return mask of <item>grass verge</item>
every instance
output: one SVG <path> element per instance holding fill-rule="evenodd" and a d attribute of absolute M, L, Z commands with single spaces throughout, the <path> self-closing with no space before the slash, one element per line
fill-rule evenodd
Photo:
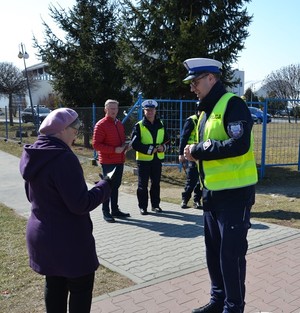
<path fill-rule="evenodd" d="M 28 264 L 28 257 L 26 247 L 25 235 L 26 227 L 26 219 L 17 215 L 12 209 L 0 204 L 0 257 L 1 261 L 0 274 L 0 313 L 6 313 L 10 312 L 17 313 L 36 313 L 45 312 L 43 295 L 44 283 L 44 277 L 31 270 Z M 97 296 L 134 285 L 132 281 L 127 278 L 104 267 L 100 266 L 96 272 L 93 296 Z"/>

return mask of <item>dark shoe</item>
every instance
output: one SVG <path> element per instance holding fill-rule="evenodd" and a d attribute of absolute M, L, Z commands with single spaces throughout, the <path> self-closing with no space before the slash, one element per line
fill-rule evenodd
<path fill-rule="evenodd" d="M 158 213 L 162 212 L 162 209 L 160 207 L 156 207 L 155 209 L 153 206 L 151 210 L 154 212 Z"/>
<path fill-rule="evenodd" d="M 129 213 L 125 213 L 119 210 L 114 211 L 112 213 L 112 217 L 122 218 L 126 218 L 131 216 L 130 215 Z"/>
<path fill-rule="evenodd" d="M 192 310 L 192 313 L 222 313 L 223 311 L 223 305 L 221 305 L 218 303 L 211 302 L 199 308 L 195 309 Z"/>
<path fill-rule="evenodd" d="M 202 209 L 202 207 L 200 203 L 201 202 L 195 201 L 193 204 L 194 208 L 197 209 Z"/>
<path fill-rule="evenodd" d="M 141 215 L 147 215 L 148 214 L 147 209 L 140 208 L 140 211 Z"/>
<path fill-rule="evenodd" d="M 104 214 L 103 212 L 103 217 L 106 222 L 110 223 L 114 223 L 115 221 L 115 220 L 110 213 L 105 212 Z"/>
<path fill-rule="evenodd" d="M 181 203 L 181 208 L 184 209 L 188 208 L 187 202 L 185 202 L 184 199 Z"/>

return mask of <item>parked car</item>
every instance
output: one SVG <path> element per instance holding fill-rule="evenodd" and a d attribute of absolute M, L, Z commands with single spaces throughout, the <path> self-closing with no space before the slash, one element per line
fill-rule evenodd
<path fill-rule="evenodd" d="M 35 119 L 37 119 L 39 123 L 40 124 L 46 117 L 51 111 L 51 110 L 45 107 L 38 107 L 40 108 L 35 107 L 33 110 L 34 110 Z M 25 123 L 32 122 L 33 124 L 32 108 L 30 107 L 26 108 L 21 112 L 21 118 L 23 123 Z"/>
<path fill-rule="evenodd" d="M 252 115 L 253 113 L 257 118 L 257 123 L 259 124 L 263 122 L 263 113 L 264 115 L 263 111 L 255 107 L 248 107 Z M 267 114 L 267 121 L 266 121 L 267 123 L 271 122 L 271 115 L 269 114 Z"/>
<path fill-rule="evenodd" d="M 254 123 L 257 123 L 258 121 L 258 119 L 256 115 L 251 113 L 252 118 Z"/>
<path fill-rule="evenodd" d="M 293 116 L 293 109 L 285 109 L 281 110 L 276 111 L 276 113 L 274 113 L 278 116 L 283 117 L 289 116 Z"/>

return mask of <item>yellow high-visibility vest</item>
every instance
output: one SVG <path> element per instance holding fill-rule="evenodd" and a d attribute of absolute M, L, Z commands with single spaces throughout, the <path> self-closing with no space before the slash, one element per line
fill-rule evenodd
<path fill-rule="evenodd" d="M 256 164 L 253 150 L 254 142 L 253 135 L 251 132 L 251 143 L 248 152 L 243 155 L 239 156 L 215 160 L 203 160 L 202 163 L 204 175 L 204 184 L 207 189 L 214 191 L 216 191 L 237 188 L 248 186 L 255 184 L 258 181 Z M 203 142 L 209 139 L 220 140 L 225 140 L 229 139 L 224 127 L 224 116 L 229 99 L 236 95 L 232 93 L 225 93 L 215 106 L 205 124 Z"/>
<path fill-rule="evenodd" d="M 138 122 L 138 123 L 140 127 L 141 137 L 141 143 L 146 144 L 154 144 L 154 139 L 151 134 L 149 130 L 142 123 L 142 121 Z M 145 161 L 149 161 L 153 160 L 154 156 L 154 154 L 145 154 L 138 151 L 136 151 L 136 160 Z M 158 128 L 157 137 L 155 141 L 156 144 L 162 144 L 164 139 L 164 129 L 163 127 L 159 129 Z M 158 158 L 162 160 L 165 156 L 165 152 L 157 152 L 157 154 Z"/>
<path fill-rule="evenodd" d="M 198 127 L 197 129 L 198 116 L 196 114 L 189 117 L 190 118 L 191 118 L 193 122 L 194 126 L 194 128 L 190 135 L 188 140 L 187 143 L 188 144 L 193 144 L 197 142 L 197 131 Z"/>

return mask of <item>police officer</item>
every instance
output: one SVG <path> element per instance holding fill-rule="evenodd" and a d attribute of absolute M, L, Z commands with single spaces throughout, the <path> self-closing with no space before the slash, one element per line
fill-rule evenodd
<path fill-rule="evenodd" d="M 197 133 L 197 127 L 199 115 L 200 112 L 198 110 L 195 114 L 187 118 L 183 127 L 180 140 L 179 151 L 179 162 L 182 163 L 186 173 L 186 180 L 182 197 L 181 208 L 188 208 L 188 204 L 193 192 L 193 206 L 197 209 L 201 209 L 200 198 L 201 200 L 201 190 L 197 165 L 197 163 L 193 161 L 187 161 L 184 157 L 184 149 L 187 144 L 191 144 L 196 143 Z"/>
<path fill-rule="evenodd" d="M 200 101 L 199 108 L 202 112 L 199 119 L 198 128 L 198 143 L 186 146 L 184 150 L 185 157 L 189 160 L 198 160 L 200 167 L 200 176 L 203 188 L 202 196 L 207 266 L 211 281 L 211 297 L 208 304 L 192 311 L 194 313 L 219 313 L 244 312 L 246 261 L 245 257 L 248 248 L 247 235 L 250 225 L 250 213 L 251 207 L 254 203 L 255 193 L 255 185 L 257 181 L 257 170 L 253 152 L 252 121 L 251 115 L 244 101 L 239 97 L 226 91 L 220 80 L 220 71 L 222 64 L 217 60 L 202 58 L 193 58 L 184 61 L 184 65 L 188 71 L 188 75 L 183 81 L 190 84 L 191 91 L 195 93 Z"/>
<path fill-rule="evenodd" d="M 144 116 L 142 120 L 135 124 L 132 134 L 132 147 L 136 152 L 136 156 L 138 175 L 138 185 L 137 192 L 138 204 L 141 214 L 144 215 L 148 214 L 147 208 L 148 206 L 148 183 L 150 178 L 151 183 L 150 190 L 150 199 L 152 211 L 158 213 L 162 212 L 160 205 L 160 184 L 162 168 L 162 163 L 164 159 L 168 141 L 169 141 L 169 137 L 164 125 L 160 119 L 156 115 L 156 110 L 158 103 L 154 100 L 149 99 L 144 101 L 142 105 Z"/>

